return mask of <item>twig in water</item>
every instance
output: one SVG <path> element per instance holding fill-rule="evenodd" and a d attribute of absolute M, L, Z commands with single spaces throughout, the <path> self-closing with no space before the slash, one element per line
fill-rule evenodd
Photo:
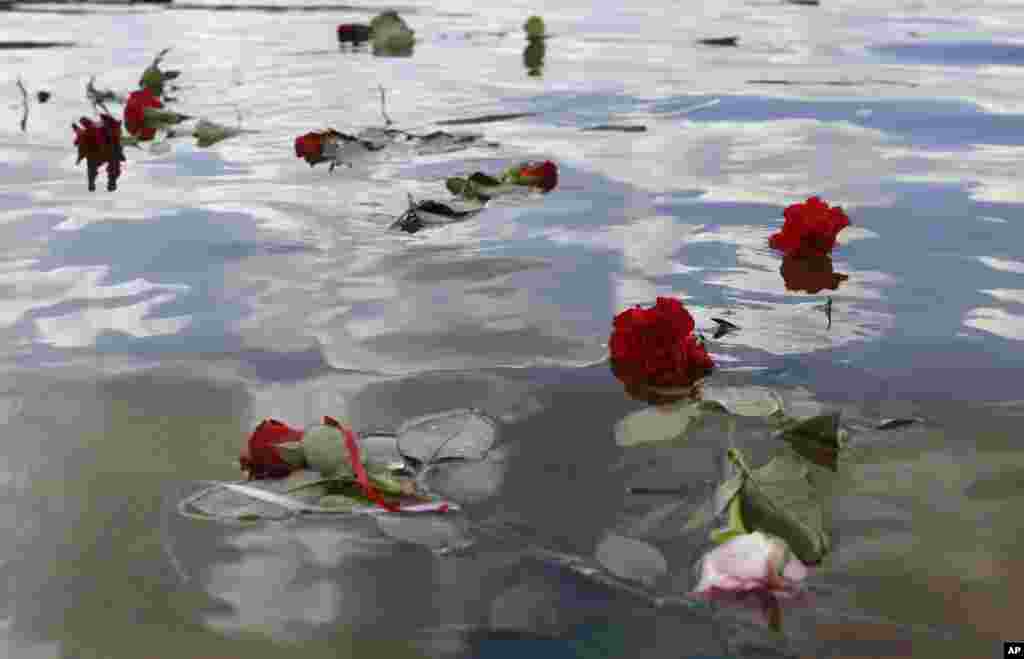
<path fill-rule="evenodd" d="M 381 105 L 381 111 L 382 115 L 385 120 L 385 125 L 390 127 L 393 123 L 386 112 L 386 101 L 385 90 L 382 85 L 378 85 L 380 93 Z"/>
<path fill-rule="evenodd" d="M 94 85 L 95 76 L 92 76 L 86 86 L 86 92 L 87 98 L 92 104 L 94 108 L 102 109 L 105 114 L 110 114 L 109 110 L 105 104 L 104 100 L 117 100 L 116 95 L 107 90 L 100 92 Z"/>
<path fill-rule="evenodd" d="M 23 99 L 23 115 L 20 123 L 20 127 L 22 132 L 26 131 L 29 108 L 28 96 L 27 91 L 22 81 L 20 75 L 17 80 L 17 85 L 21 92 Z"/>

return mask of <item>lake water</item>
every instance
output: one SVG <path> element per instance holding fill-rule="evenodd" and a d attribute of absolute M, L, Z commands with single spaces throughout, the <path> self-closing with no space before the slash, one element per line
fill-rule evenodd
<path fill-rule="evenodd" d="M 991 657 L 1021 631 L 1016 599 L 1024 587 L 1020 373 L 1024 367 L 1024 45 L 1018 40 L 1024 5 L 1009 2 L 826 0 L 818 7 L 769 2 L 641 3 L 409 1 L 397 7 L 418 35 L 413 56 L 393 59 L 337 48 L 335 25 L 367 20 L 385 4 L 241 6 L 223 11 L 211 0 L 204 6 L 31 5 L 1 13 L 0 41 L 68 41 L 74 47 L 0 50 L 0 346 L 6 440 L 0 442 L 2 647 L 10 657 L 250 659 L 293 651 L 304 657 L 714 657 L 853 656 Z M 619 449 L 611 429 L 642 404 L 629 400 L 603 361 L 613 315 L 663 294 L 680 297 L 705 329 L 724 316 L 743 329 L 713 343 L 718 382 L 771 387 L 797 407 L 840 408 L 851 421 L 914 416 L 925 422 L 886 432 L 862 431 L 862 447 L 829 492 L 836 548 L 811 580 L 822 594 L 816 606 L 793 614 L 781 638 L 722 613 L 662 608 L 522 552 L 500 533 L 506 523 L 550 550 L 589 557 L 602 536 L 636 517 L 625 484 L 710 483 L 722 437 L 709 430 L 689 450 Z M 421 545 L 393 541 L 370 526 L 309 523 L 242 531 L 167 520 L 165 503 L 191 481 L 237 478 L 235 459 L 245 436 L 265 416 L 303 426 L 324 414 L 347 415 L 358 429 L 393 428 L 409 416 L 475 406 L 502 421 L 503 475 L 498 495 L 468 510 L 472 521 L 497 528 L 495 539 L 473 554 L 439 556 Z M 89 192 L 72 145 L 71 121 L 91 113 L 85 83 L 127 92 L 163 47 L 172 47 L 164 67 L 181 70 L 178 111 L 255 131 L 204 150 L 179 139 L 165 152 L 132 148 L 117 192 Z M 825 296 L 786 292 L 767 241 L 788 205 L 812 195 L 843 206 L 852 219 L 833 257 L 848 279 L 834 295 L 831 329 L 818 309 Z M 347 132 L 381 126 L 380 85 L 396 127 L 426 132 L 438 121 L 496 113 L 535 112 L 533 117 L 464 127 L 497 144 L 430 156 L 396 146 L 331 172 L 294 158 L 294 137 L 329 126 Z M 413 197 L 445 200 L 444 177 L 545 157 L 559 162 L 559 188 L 529 203 L 496 202 L 471 220 L 409 235 L 386 230 Z M 690 589 L 700 544 L 668 535 L 651 539 L 668 558 L 672 592 Z M 522 23 L 531 12 L 543 15 L 549 32 L 541 77 L 526 75 Z M 48 104 L 32 104 L 24 133 L 18 75 L 30 92 L 52 91 Z M 580 130 L 597 124 L 644 124 L 643 134 Z M 739 35 L 737 48 L 701 46 L 696 39 Z M 755 423 L 744 438 L 764 438 Z"/>

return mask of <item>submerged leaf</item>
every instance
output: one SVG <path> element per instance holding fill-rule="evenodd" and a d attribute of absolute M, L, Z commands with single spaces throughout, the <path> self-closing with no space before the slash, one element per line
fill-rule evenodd
<path fill-rule="evenodd" d="M 842 446 L 842 436 L 840 428 L 840 411 L 830 413 L 792 422 L 784 429 L 776 433 L 776 437 L 785 441 L 800 455 L 813 463 L 834 471 L 838 471 L 838 456 Z"/>
<path fill-rule="evenodd" d="M 628 537 L 613 534 L 605 537 L 596 549 L 595 558 L 602 566 L 617 577 L 642 583 L 652 587 L 656 581 L 668 572 L 667 560 L 658 549 L 648 543 Z"/>
<path fill-rule="evenodd" d="M 730 414 L 747 417 L 769 417 L 782 412 L 783 404 L 779 395 L 769 388 L 757 386 L 728 386 L 724 387 L 707 385 L 704 390 L 703 399 L 706 404 L 721 407 Z"/>
<path fill-rule="evenodd" d="M 464 547 L 472 543 L 472 539 L 457 519 L 450 516 L 425 515 L 421 516 L 383 515 L 377 517 L 378 528 L 386 535 L 398 541 L 426 546 L 434 550 Z"/>
<path fill-rule="evenodd" d="M 684 440 L 688 432 L 696 428 L 705 411 L 700 403 L 688 399 L 668 405 L 646 407 L 630 414 L 617 423 L 615 429 L 615 440 L 618 445 L 625 447 L 654 442 L 675 442 Z"/>
<path fill-rule="evenodd" d="M 398 450 L 407 459 L 421 465 L 452 459 L 473 460 L 483 459 L 497 440 L 498 426 L 496 421 L 476 410 L 470 409 L 456 409 L 410 419 L 401 425 L 396 432 Z"/>
<path fill-rule="evenodd" d="M 683 530 L 690 531 L 709 525 L 716 518 L 722 515 L 736 498 L 743 485 L 744 478 L 743 474 L 738 474 L 719 485 L 713 497 L 693 513 Z"/>
<path fill-rule="evenodd" d="M 830 539 L 824 527 L 824 510 L 818 494 L 808 478 L 808 468 L 795 457 L 783 454 L 776 457 L 758 469 L 747 471 L 741 458 L 735 461 L 745 476 L 740 493 L 742 518 L 746 527 L 781 537 L 786 541 L 800 560 L 807 564 L 818 564 L 830 548 Z M 738 451 L 730 448 L 730 453 L 738 458 Z"/>

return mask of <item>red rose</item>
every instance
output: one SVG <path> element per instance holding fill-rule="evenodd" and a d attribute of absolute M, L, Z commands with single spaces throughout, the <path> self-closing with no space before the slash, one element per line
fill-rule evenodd
<path fill-rule="evenodd" d="M 558 182 L 558 170 L 556 165 L 552 161 L 548 160 L 543 162 L 535 162 L 527 163 L 520 168 L 518 174 L 519 180 L 524 184 L 540 188 L 544 192 L 548 192 L 556 187 Z"/>
<path fill-rule="evenodd" d="M 715 367 L 703 345 L 693 333 L 695 326 L 693 319 L 678 299 L 658 297 L 654 307 L 646 310 L 638 306 L 623 312 L 615 317 L 609 345 L 613 372 L 628 388 L 640 385 L 672 388 L 689 387 L 709 373 Z"/>
<path fill-rule="evenodd" d="M 331 128 L 324 131 L 307 133 L 295 139 L 295 149 L 296 157 L 305 159 L 311 166 L 331 159 L 324 153 L 327 143 L 337 141 L 341 134 Z"/>
<path fill-rule="evenodd" d="M 786 255 L 783 259 L 780 269 L 787 290 L 804 292 L 815 294 L 823 290 L 837 290 L 841 282 L 848 279 L 848 275 L 834 272 L 831 257 L 827 255 L 799 257 Z"/>
<path fill-rule="evenodd" d="M 133 92 L 129 96 L 126 102 L 124 112 L 124 121 L 126 130 L 131 134 L 136 136 L 141 140 L 151 140 L 157 132 L 155 128 L 145 126 L 145 108 L 162 108 L 163 104 L 153 93 L 149 87 Z"/>
<path fill-rule="evenodd" d="M 120 163 L 125 160 L 121 143 L 121 123 L 107 114 L 102 114 L 98 123 L 86 117 L 81 118 L 78 125 L 72 124 L 75 135 L 74 143 L 78 151 L 77 164 L 86 158 L 87 166 L 88 189 L 93 192 L 100 165 L 106 165 L 108 182 L 107 187 L 108 191 L 116 191 L 116 184 L 121 172 Z"/>
<path fill-rule="evenodd" d="M 851 223 L 841 207 L 831 207 L 816 196 L 808 199 L 805 203 L 791 205 L 784 210 L 784 225 L 781 231 L 771 236 L 769 240 L 770 247 L 791 256 L 822 255 L 828 254 L 835 247 L 837 234 Z"/>
<path fill-rule="evenodd" d="M 340 24 L 337 28 L 337 37 L 340 42 L 360 43 L 369 40 L 370 36 L 370 26 L 363 24 Z"/>
<path fill-rule="evenodd" d="M 277 445 L 288 442 L 299 442 L 302 438 L 302 431 L 294 429 L 286 424 L 275 419 L 266 419 L 259 424 L 251 435 L 245 448 L 238 459 L 243 470 L 247 471 L 251 479 L 282 478 L 290 474 L 295 468 L 282 458 L 276 447 Z"/>

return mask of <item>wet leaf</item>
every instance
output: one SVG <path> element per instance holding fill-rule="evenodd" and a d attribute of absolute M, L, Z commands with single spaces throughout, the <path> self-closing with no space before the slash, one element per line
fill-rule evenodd
<path fill-rule="evenodd" d="M 301 442 L 306 462 L 310 468 L 326 476 L 354 476 L 353 468 L 349 461 L 349 456 L 344 443 L 344 437 L 341 430 L 329 425 L 319 424 L 305 430 Z"/>
<path fill-rule="evenodd" d="M 840 411 L 830 413 L 792 422 L 775 434 L 776 438 L 786 441 L 795 452 L 813 463 L 834 471 L 838 471 L 838 457 L 842 447 L 842 433 L 840 427 Z"/>
<path fill-rule="evenodd" d="M 475 409 L 457 409 L 410 419 L 401 425 L 396 432 L 398 450 L 407 459 L 421 465 L 429 464 L 443 460 L 482 460 L 498 439 L 498 423 Z"/>
<path fill-rule="evenodd" d="M 244 517 L 260 519 L 275 519 L 289 516 L 307 504 L 314 505 L 328 492 L 328 486 L 320 474 L 307 470 L 293 472 L 286 478 L 251 481 L 243 484 L 227 483 L 206 487 L 184 500 L 179 507 L 180 511 L 218 519 L 240 519 Z"/>
<path fill-rule="evenodd" d="M 197 140 L 197 146 L 204 148 L 216 143 L 239 135 L 245 132 L 253 132 L 251 131 L 245 131 L 241 129 L 222 125 L 205 119 L 200 119 L 193 130 L 192 134 Z"/>
<path fill-rule="evenodd" d="M 795 456 L 779 455 L 761 467 L 745 473 L 745 478 L 740 493 L 742 504 L 742 518 L 747 528 L 778 536 L 785 540 L 798 558 L 806 564 L 818 564 L 830 548 L 830 539 L 824 527 L 824 510 L 819 496 L 808 477 L 808 468 Z M 730 449 L 731 453 L 738 454 L 734 449 Z"/>
<path fill-rule="evenodd" d="M 722 528 L 712 530 L 710 537 L 711 541 L 717 544 L 722 544 L 737 536 L 750 533 L 750 529 L 747 528 L 743 521 L 742 514 L 742 503 L 740 497 L 734 495 L 728 505 L 726 525 Z"/>
<path fill-rule="evenodd" d="M 451 516 L 433 515 L 406 516 L 402 515 L 382 515 L 377 517 L 378 528 L 386 535 L 396 540 L 403 542 L 425 546 L 435 550 L 463 547 L 472 544 L 472 539 L 459 519 Z"/>
<path fill-rule="evenodd" d="M 614 534 L 605 537 L 596 549 L 595 558 L 603 567 L 617 577 L 642 583 L 652 587 L 668 570 L 667 562 L 661 551 L 646 542 Z"/>
<path fill-rule="evenodd" d="M 719 485 L 713 497 L 700 507 L 689 519 L 683 530 L 688 531 L 695 530 L 709 525 L 717 518 L 727 511 L 741 489 L 745 478 L 742 474 L 738 474 Z"/>
<path fill-rule="evenodd" d="M 737 416 L 752 417 L 769 417 L 782 412 L 783 403 L 779 395 L 769 388 L 757 386 L 729 386 L 723 387 L 706 385 L 704 390 L 703 401 L 712 406 L 720 407 L 729 413 Z"/>
<path fill-rule="evenodd" d="M 696 428 L 705 411 L 704 406 L 700 403 L 689 400 L 684 400 L 679 402 L 661 406 L 650 406 L 629 414 L 617 423 L 615 429 L 615 441 L 620 446 L 626 447 L 655 442 L 680 442 L 686 439 L 687 434 Z"/>

